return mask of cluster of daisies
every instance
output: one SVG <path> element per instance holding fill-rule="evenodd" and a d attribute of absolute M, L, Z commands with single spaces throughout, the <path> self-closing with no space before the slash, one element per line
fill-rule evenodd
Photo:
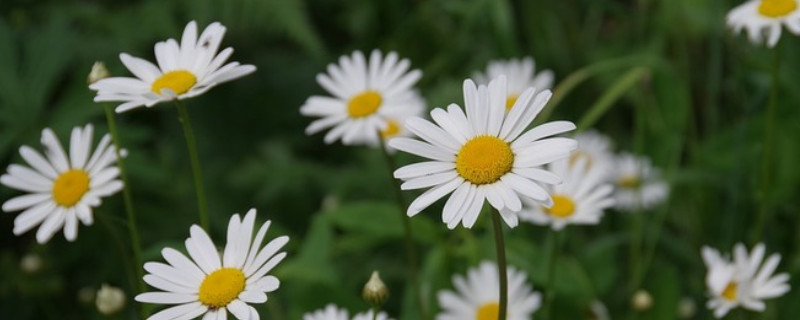
<path fill-rule="evenodd" d="M 396 53 L 373 50 L 368 56 L 359 51 L 343 56 L 315 79 L 331 96 L 311 96 L 299 109 L 303 115 L 316 118 L 306 129 L 307 135 L 325 131 L 324 141 L 402 151 L 426 159 L 396 169 L 393 177 L 402 180 L 401 190 L 425 190 L 405 208 L 410 218 L 447 196 L 440 218 L 447 228 L 473 228 L 487 202 L 510 228 L 518 226 L 519 220 L 560 230 L 570 224 L 598 224 L 607 208 L 633 212 L 650 210 L 667 199 L 670 188 L 647 158 L 627 153 L 613 154 L 610 139 L 594 131 L 562 136 L 577 128 L 571 121 L 553 121 L 530 127 L 550 99 L 554 77 L 551 71 L 536 72 L 533 58 L 494 62 L 483 72 L 463 82 L 463 106 L 455 103 L 429 111 L 415 86 L 423 74 Z M 165 247 L 161 252 L 165 262 L 147 262 L 143 266 L 147 273 L 142 280 L 158 291 L 137 294 L 136 301 L 169 305 L 148 319 L 226 319 L 229 313 L 238 319 L 259 319 L 259 313 L 252 305 L 267 302 L 267 294 L 278 289 L 281 282 L 269 273 L 285 258 L 286 235 L 265 241 L 270 221 L 263 222 L 256 231 L 256 209 L 250 209 L 243 217 L 236 213 L 230 217 L 224 247 L 220 252 L 207 231 L 196 225 L 190 227 L 183 251 Z M 91 124 L 72 129 L 67 151 L 50 128 L 42 130 L 43 153 L 24 145 L 18 151 L 28 166 L 12 164 L 0 178 L 2 185 L 27 193 L 3 202 L 3 212 L 22 211 L 15 219 L 13 232 L 18 236 L 37 227 L 36 240 L 45 244 L 60 230 L 68 241 L 76 241 L 80 222 L 86 226 L 93 224 L 93 209 L 101 205 L 101 200 L 125 188 L 117 164 L 126 153 L 106 133 L 93 149 L 94 129 Z M 256 67 L 229 61 L 233 48 L 219 50 L 226 28 L 214 22 L 199 33 L 196 22 L 188 23 L 180 40 L 171 39 L 155 44 L 155 63 L 123 53 L 119 59 L 135 77 L 106 77 L 99 70 L 89 88 L 97 92 L 95 102 L 122 102 L 116 108 L 117 113 L 198 96 L 217 85 L 255 72 Z M 701 253 L 708 269 L 709 306 L 719 318 L 737 306 L 758 311 L 766 309 L 763 301 L 789 292 L 788 274 L 773 275 L 781 259 L 777 253 L 764 260 L 766 247 L 759 243 L 749 254 L 741 243 L 734 248 L 733 260 L 706 246 Z M 485 261 L 452 279 L 456 291 L 444 290 L 437 295 L 441 310 L 438 320 L 495 320 L 500 313 L 498 265 Z M 800 14 L 796 0 L 752 0 L 731 11 L 727 21 L 737 32 L 745 28 L 754 42 L 766 41 L 770 48 L 777 43 L 783 26 L 800 35 Z M 506 267 L 509 281 L 507 319 L 529 319 L 540 306 L 542 297 L 527 283 L 527 275 L 512 267 Z M 333 305 L 305 314 L 303 320 L 350 319 L 348 311 Z M 357 314 L 352 319 L 390 319 L 386 313 L 373 310 Z"/>

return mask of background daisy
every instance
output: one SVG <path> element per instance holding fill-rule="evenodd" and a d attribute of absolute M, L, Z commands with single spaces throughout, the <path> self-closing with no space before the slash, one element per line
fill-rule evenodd
<path fill-rule="evenodd" d="M 358 314 L 354 316 L 352 320 L 393 320 L 395 319 L 389 317 L 385 312 L 378 312 L 377 316 L 372 310 L 371 310 L 364 312 Z"/>
<path fill-rule="evenodd" d="M 603 178 L 607 180 L 612 172 L 610 169 L 614 161 L 614 155 L 612 152 L 612 142 L 610 138 L 594 130 L 589 130 L 578 133 L 574 137 L 578 144 L 577 148 L 570 156 L 571 163 L 574 164 L 580 158 L 585 158 L 587 162 L 587 169 L 590 169 L 594 166 L 599 166 L 603 168 Z"/>
<path fill-rule="evenodd" d="M 347 310 L 340 308 L 333 304 L 328 304 L 325 308 L 304 314 L 302 320 L 349 320 L 349 318 Z"/>
<path fill-rule="evenodd" d="M 381 133 L 394 131 L 390 124 L 406 117 L 410 113 L 419 112 L 424 109 L 423 101 L 412 88 L 421 77 L 422 73 L 418 70 L 409 71 L 410 63 L 407 59 L 400 59 L 394 51 L 385 56 L 378 50 L 373 50 L 368 61 L 361 51 L 355 51 L 349 56 L 341 56 L 338 64 L 328 64 L 327 73 L 317 74 L 317 82 L 334 97 L 314 96 L 307 99 L 300 109 L 301 114 L 312 117 L 321 117 L 306 128 L 306 133 L 310 135 L 332 127 L 323 140 L 330 144 L 340 139 L 345 145 L 368 144 L 377 144 Z"/>
<path fill-rule="evenodd" d="M 463 81 L 466 115 L 459 106 L 452 104 L 446 110 L 437 108 L 430 113 L 436 124 L 420 118 L 411 118 L 405 122 L 409 130 L 422 139 L 396 138 L 388 143 L 393 148 L 433 160 L 409 165 L 395 171 L 395 177 L 406 181 L 400 186 L 403 190 L 431 188 L 411 202 L 407 211 L 408 216 L 415 215 L 446 195 L 452 193 L 444 207 L 442 219 L 451 230 L 460 223 L 467 228 L 472 228 L 486 200 L 499 211 L 507 224 L 512 227 L 518 225 L 518 216 L 508 212 L 516 212 L 522 209 L 521 198 L 529 198 L 546 206 L 552 205 L 552 198 L 538 183 L 556 184 L 562 180 L 557 175 L 537 167 L 568 156 L 570 151 L 576 147 L 576 142 L 568 138 L 546 138 L 575 129 L 574 124 L 565 120 L 547 123 L 526 131 L 527 127 L 546 104 L 551 95 L 549 91 L 537 92 L 532 88 L 527 89 L 509 112 L 505 112 L 506 79 L 503 75 L 486 86 L 476 87 L 472 80 Z"/>
<path fill-rule="evenodd" d="M 781 34 L 782 26 L 786 26 L 789 31 L 795 35 L 800 34 L 800 12 L 797 0 L 752 0 L 746 2 L 731 10 L 727 16 L 727 24 L 735 33 L 739 33 L 743 28 L 747 31 L 749 38 L 753 43 L 760 44 L 764 42 L 764 37 L 766 34 L 766 42 L 769 47 L 774 47 L 779 41 Z"/>
<path fill-rule="evenodd" d="M 168 263 L 148 262 L 143 267 L 149 274 L 144 277 L 145 282 L 161 291 L 138 294 L 135 299 L 140 302 L 174 305 L 153 315 L 147 319 L 192 319 L 204 314 L 204 319 L 226 319 L 228 310 L 238 319 L 260 319 L 255 307 L 248 305 L 267 302 L 267 293 L 277 290 L 280 284 L 279 280 L 268 273 L 285 258 L 286 252 L 278 252 L 290 239 L 286 236 L 278 237 L 261 246 L 271 221 L 264 222 L 253 239 L 256 210 L 251 208 L 242 220 L 238 214 L 234 214 L 229 221 L 227 232 L 227 242 L 221 256 L 213 242 L 204 230 L 195 224 L 190 229 L 191 236 L 185 241 L 188 256 L 172 248 L 162 249 L 162 255 Z"/>
<path fill-rule="evenodd" d="M 526 57 L 521 59 L 499 60 L 489 62 L 485 73 L 475 73 L 475 81 L 479 84 L 488 85 L 490 81 L 501 76 L 506 76 L 508 85 L 507 90 L 506 107 L 509 111 L 516 101 L 527 88 L 534 88 L 539 91 L 547 90 L 552 88 L 554 79 L 554 73 L 550 70 L 543 70 L 537 73 L 535 69 L 535 63 L 533 57 Z"/>
<path fill-rule="evenodd" d="M 626 211 L 634 211 L 638 209 L 642 209 L 646 210 L 654 207 L 664 201 L 669 196 L 669 187 L 667 183 L 662 180 L 661 173 L 659 169 L 653 167 L 648 158 L 644 157 L 639 157 L 628 153 L 624 153 L 616 157 L 613 169 L 612 180 L 615 185 L 614 197 L 616 204 L 616 208 Z"/>
<path fill-rule="evenodd" d="M 455 275 L 452 282 L 457 291 L 444 290 L 440 291 L 437 296 L 442 312 L 436 316 L 436 320 L 462 320 L 466 319 L 485 320 L 497 320 L 499 311 L 498 271 L 496 266 L 493 262 L 483 261 L 480 265 L 467 271 L 467 276 Z M 533 292 L 531 286 L 527 284 L 527 276 L 512 267 L 508 267 L 508 299 L 507 320 L 530 320 L 534 312 L 538 310 L 541 304 L 541 295 L 537 292 Z"/>
<path fill-rule="evenodd" d="M 118 160 L 108 133 L 102 137 L 96 148 L 92 153 L 93 127 L 90 123 L 84 127 L 74 127 L 70 137 L 69 154 L 65 153 L 64 149 L 52 130 L 47 128 L 42 131 L 41 142 L 45 149 L 45 156 L 27 146 L 22 146 L 18 152 L 30 167 L 13 164 L 9 166 L 6 174 L 0 176 L 0 183 L 6 186 L 30 193 L 25 195 L 15 197 L 3 203 L 2 208 L 5 212 L 24 210 L 14 221 L 14 234 L 19 235 L 41 224 L 36 234 L 36 240 L 40 243 L 46 243 L 55 233 L 63 228 L 65 238 L 70 241 L 77 239 L 78 221 L 90 226 L 94 222 L 92 208 L 101 205 L 101 198 L 109 196 L 123 189 L 123 183 L 116 179 L 119 175 L 119 169 L 112 165 Z"/>
<path fill-rule="evenodd" d="M 255 65 L 241 65 L 237 62 L 225 63 L 234 51 L 229 47 L 217 53 L 226 29 L 222 24 L 215 22 L 206 27 L 198 37 L 197 22 L 191 21 L 185 27 L 180 44 L 174 38 L 155 44 L 155 54 L 157 66 L 148 61 L 124 53 L 120 54 L 120 60 L 136 78 L 126 77 L 116 77 L 106 78 L 89 85 L 90 89 L 97 91 L 94 102 L 113 101 L 125 102 L 116 107 L 116 112 L 122 112 L 142 106 L 150 107 L 161 102 L 177 99 L 191 98 L 202 94 L 218 84 L 244 76 L 255 71 Z"/>

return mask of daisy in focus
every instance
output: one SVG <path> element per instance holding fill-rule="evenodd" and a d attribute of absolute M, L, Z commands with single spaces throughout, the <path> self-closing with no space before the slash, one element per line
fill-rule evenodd
<path fill-rule="evenodd" d="M 321 118 L 312 122 L 305 130 L 307 134 L 311 135 L 330 128 L 323 140 L 329 144 L 341 139 L 344 145 L 377 145 L 381 136 L 392 136 L 398 133 L 399 123 L 411 113 L 417 113 L 425 109 L 423 101 L 413 89 L 413 85 L 421 78 L 422 73 L 418 70 L 409 71 L 410 63 L 408 59 L 400 59 L 394 51 L 384 55 L 378 50 L 373 50 L 368 61 L 361 51 L 355 51 L 349 56 L 341 56 L 338 64 L 328 64 L 327 73 L 317 74 L 317 82 L 334 97 L 312 96 L 300 107 L 301 115 Z M 392 127 L 393 122 L 396 128 Z"/>
<path fill-rule="evenodd" d="M 553 199 L 554 204 L 550 207 L 545 207 L 529 200 L 523 200 L 523 210 L 518 213 L 520 219 L 539 225 L 549 225 L 555 230 L 560 230 L 569 224 L 597 224 L 603 216 L 604 210 L 615 205 L 612 197 L 613 187 L 609 184 L 604 183 L 603 178 L 604 174 L 609 168 L 596 165 L 588 169 L 588 159 L 579 157 L 574 165 L 571 159 L 565 159 L 554 162 L 549 165 L 549 169 L 555 174 L 564 178 L 564 183 L 547 187 Z"/>
<path fill-rule="evenodd" d="M 95 150 L 92 153 L 93 127 L 90 123 L 84 127 L 72 128 L 68 155 L 51 129 L 47 128 L 42 131 L 41 142 L 45 149 L 44 156 L 30 147 L 22 146 L 18 152 L 30 167 L 13 164 L 9 166 L 6 174 L 0 176 L 0 183 L 11 188 L 30 193 L 7 200 L 2 206 L 2 210 L 6 212 L 25 210 L 15 219 L 13 232 L 16 236 L 24 233 L 41 224 L 36 233 L 36 242 L 45 243 L 57 232 L 62 229 L 67 240 L 74 241 L 77 237 L 79 221 L 88 226 L 93 224 L 93 215 L 92 208 L 101 205 L 101 198 L 112 195 L 123 189 L 123 183 L 117 179 L 120 173 L 118 168 L 112 165 L 117 161 L 115 150 L 111 143 L 111 137 L 107 134 L 102 137 Z"/>
<path fill-rule="evenodd" d="M 94 102 L 115 101 L 124 102 L 115 108 L 118 113 L 127 111 L 142 106 L 151 107 L 159 103 L 176 99 L 181 100 L 198 96 L 219 84 L 250 74 L 257 69 L 251 65 L 241 65 L 237 62 L 225 63 L 234 51 L 229 47 L 217 53 L 226 29 L 221 23 L 215 22 L 206 27 L 198 38 L 198 30 L 196 21 L 190 21 L 185 28 L 180 44 L 174 38 L 155 44 L 155 56 L 157 64 L 124 53 L 120 54 L 120 59 L 136 78 L 128 77 L 113 77 L 100 80 L 90 85 L 90 89 L 97 91 Z"/>
<path fill-rule="evenodd" d="M 333 304 L 328 304 L 325 308 L 304 314 L 302 320 L 349 320 L 348 311 L 340 308 Z"/>
<path fill-rule="evenodd" d="M 734 248 L 733 261 L 723 256 L 716 250 L 709 247 L 702 247 L 702 257 L 708 269 L 706 280 L 707 287 L 710 295 L 710 299 L 707 304 L 708 308 L 713 309 L 715 317 L 722 318 L 731 310 L 739 306 L 752 311 L 764 311 L 766 306 L 763 300 L 780 297 L 790 290 L 788 273 L 773 275 L 781 260 L 780 254 L 771 254 L 764 263 L 765 247 L 763 243 L 757 244 L 749 254 L 743 244 L 739 243 Z"/>
<path fill-rule="evenodd" d="M 792 33 L 796 35 L 800 34 L 800 12 L 797 0 L 750 0 L 731 10 L 727 16 L 727 25 L 733 29 L 734 33 L 739 33 L 742 29 L 746 30 L 750 40 L 756 44 L 764 43 L 764 36 L 766 36 L 766 43 L 768 47 L 773 47 L 779 42 L 783 25 Z"/>
<path fill-rule="evenodd" d="M 492 262 L 484 261 L 478 267 L 468 270 L 466 277 L 459 275 L 453 276 L 453 283 L 457 292 L 446 290 L 440 291 L 437 296 L 442 312 L 436 316 L 436 320 L 462 320 L 466 319 L 485 320 L 497 320 L 499 315 L 499 283 L 497 266 Z M 538 310 L 541 304 L 541 295 L 537 292 L 533 292 L 531 286 L 526 283 L 528 276 L 512 267 L 508 267 L 508 301 L 507 320 L 526 320 L 531 319 L 534 312 Z"/>
<path fill-rule="evenodd" d="M 262 243 L 271 221 L 264 222 L 253 239 L 256 210 L 251 208 L 242 220 L 238 214 L 234 214 L 230 219 L 227 231 L 227 242 L 221 255 L 207 233 L 197 225 L 193 225 L 190 229 L 191 236 L 185 241 L 188 256 L 172 248 L 162 249 L 162 255 L 168 263 L 154 262 L 145 263 L 144 268 L 149 274 L 144 276 L 145 282 L 162 291 L 142 293 L 136 296 L 135 300 L 140 302 L 173 305 L 149 317 L 150 320 L 161 319 L 192 319 L 204 315 L 203 319 L 226 319 L 228 311 L 238 319 L 259 319 L 259 315 L 255 308 L 248 304 L 259 304 L 267 301 L 267 293 L 277 290 L 280 284 L 278 278 L 267 274 L 286 257 L 286 252 L 278 252 L 290 239 L 286 236 L 275 238 L 262 247 Z"/>
<path fill-rule="evenodd" d="M 513 59 L 502 61 L 492 61 L 489 63 L 485 73 L 475 73 L 475 81 L 480 84 L 488 85 L 490 81 L 504 75 L 506 76 L 508 84 L 506 102 L 505 107 L 510 111 L 516 101 L 527 88 L 534 88 L 539 91 L 547 90 L 551 89 L 554 81 L 554 73 L 550 70 L 539 71 L 538 75 L 535 71 L 535 63 L 532 57 L 526 57 L 522 59 Z"/>
<path fill-rule="evenodd" d="M 551 136 L 575 129 L 575 125 L 568 121 L 558 121 L 546 123 L 526 131 L 528 126 L 542 109 L 551 95 L 550 91 L 537 92 L 534 88 L 526 89 L 508 113 L 505 109 L 506 89 L 506 80 L 503 75 L 487 86 L 477 86 L 468 78 L 464 83 L 464 95 L 466 114 L 457 104 L 451 104 L 446 110 L 439 108 L 432 110 L 431 115 L 436 124 L 421 118 L 411 118 L 405 122 L 408 129 L 423 140 L 397 137 L 388 143 L 393 148 L 433 160 L 404 166 L 394 172 L 394 176 L 405 181 L 400 187 L 404 190 L 430 188 L 411 203 L 407 211 L 408 216 L 415 215 L 446 195 L 451 194 L 444 207 L 441 220 L 452 230 L 460 223 L 467 228 L 473 227 L 486 200 L 501 213 L 502 218 L 511 227 L 518 225 L 518 217 L 515 213 L 522 209 L 522 198 L 528 198 L 550 208 L 554 201 L 539 183 L 556 184 L 561 182 L 561 178 L 551 172 L 538 167 L 553 161 L 569 157 L 570 152 L 576 148 L 576 142 L 572 139 Z"/>
<path fill-rule="evenodd" d="M 662 180 L 660 170 L 653 167 L 648 158 L 644 157 L 638 157 L 628 153 L 624 153 L 616 157 L 612 177 L 615 187 L 614 195 L 616 208 L 625 211 L 634 211 L 640 209 L 648 210 L 654 207 L 664 201 L 669 196 L 669 188 L 667 183 Z"/>
<path fill-rule="evenodd" d="M 574 138 L 578 144 L 577 150 L 570 155 L 570 164 L 575 164 L 579 158 L 584 158 L 587 163 L 587 169 L 591 169 L 595 165 L 605 169 L 603 175 L 607 179 L 614 161 L 614 156 L 612 152 L 612 142 L 610 138 L 593 130 L 588 130 L 575 135 Z"/>

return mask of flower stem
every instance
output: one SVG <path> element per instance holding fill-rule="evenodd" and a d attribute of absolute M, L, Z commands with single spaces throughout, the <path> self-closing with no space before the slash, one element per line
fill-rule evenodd
<path fill-rule="evenodd" d="M 398 212 L 403 225 L 406 251 L 408 273 L 411 279 L 411 283 L 418 308 L 420 319 L 428 319 L 423 298 L 422 298 L 419 279 L 419 272 L 417 268 L 417 255 L 413 240 L 413 235 L 409 217 L 404 214 L 406 210 L 406 206 L 404 198 L 402 194 L 400 186 L 393 173 L 397 167 L 393 158 L 386 148 L 386 144 L 383 138 L 379 138 L 380 144 L 379 146 L 386 162 L 390 179 L 393 187 L 397 204 L 399 208 Z"/>
<path fill-rule="evenodd" d="M 138 292 L 144 292 L 146 289 L 143 279 L 143 274 L 142 270 L 143 262 L 141 251 L 141 246 L 132 198 L 131 191 L 131 185 L 127 176 L 127 172 L 123 158 L 121 154 L 121 148 L 112 105 L 105 104 L 104 108 L 109 130 L 114 146 L 117 159 L 117 166 L 120 171 L 120 175 L 124 183 L 123 194 L 123 200 L 127 218 L 127 225 L 129 234 L 131 241 L 131 247 L 135 264 L 133 269 L 135 272 L 137 287 Z M 142 308 L 139 308 L 141 313 Z M 144 313 L 141 318 L 144 318 Z"/>
<path fill-rule="evenodd" d="M 752 243 L 760 242 L 769 211 L 769 194 L 772 177 L 772 172 L 774 140 L 776 105 L 777 104 L 779 80 L 780 53 L 781 45 L 775 46 L 773 61 L 771 68 L 771 80 L 769 100 L 766 109 L 763 146 L 763 151 L 761 167 L 760 206 L 759 213 L 753 233 Z"/>
<path fill-rule="evenodd" d="M 553 301 L 555 300 L 556 292 L 555 287 L 556 269 L 557 261 L 559 256 L 560 246 L 559 231 L 551 230 L 549 239 L 550 251 L 550 255 L 547 268 L 547 278 L 545 302 L 542 319 L 549 320 L 553 312 Z"/>
<path fill-rule="evenodd" d="M 508 292 L 507 265 L 505 253 L 505 247 L 500 213 L 495 208 L 492 215 L 493 227 L 495 237 L 495 241 L 497 258 L 497 264 L 499 276 L 499 313 L 498 320 L 505 320 L 507 312 Z"/>
<path fill-rule="evenodd" d="M 202 228 L 207 231 L 209 230 L 209 222 L 206 196 L 203 184 L 202 172 L 198 154 L 194 135 L 186 105 L 180 100 L 175 99 L 175 101 L 179 114 L 179 122 L 181 123 L 185 136 L 190 159 L 198 205 L 198 209 L 200 218 L 200 223 Z"/>

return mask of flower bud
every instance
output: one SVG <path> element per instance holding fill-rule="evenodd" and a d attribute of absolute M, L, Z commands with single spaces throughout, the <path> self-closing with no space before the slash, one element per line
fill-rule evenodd
<path fill-rule="evenodd" d="M 41 270 L 43 263 L 42 258 L 38 254 L 34 253 L 27 253 L 20 261 L 20 269 L 24 272 L 29 274 L 33 274 Z"/>
<path fill-rule="evenodd" d="M 107 78 L 111 75 L 110 74 L 103 62 L 97 62 L 94 63 L 90 72 L 87 78 L 87 83 L 92 84 L 102 79 Z"/>
<path fill-rule="evenodd" d="M 684 298 L 680 300 L 678 307 L 678 314 L 679 318 L 684 319 L 688 319 L 693 318 L 696 312 L 696 307 L 695 303 L 693 299 L 688 297 L 684 297 Z"/>
<path fill-rule="evenodd" d="M 364 300 L 374 307 L 379 307 L 383 305 L 387 300 L 389 296 L 389 292 L 386 286 L 380 278 L 378 271 L 373 271 L 369 280 L 365 285 L 363 289 L 362 294 Z"/>
<path fill-rule="evenodd" d="M 99 312 L 105 315 L 109 315 L 120 311 L 124 306 L 126 297 L 124 292 L 119 288 L 104 284 L 103 284 L 96 294 L 95 304 Z"/>
<path fill-rule="evenodd" d="M 633 296 L 631 302 L 633 308 L 637 311 L 645 311 L 651 308 L 653 304 L 653 300 L 651 295 L 647 291 L 639 289 L 641 290 L 636 291 Z"/>

